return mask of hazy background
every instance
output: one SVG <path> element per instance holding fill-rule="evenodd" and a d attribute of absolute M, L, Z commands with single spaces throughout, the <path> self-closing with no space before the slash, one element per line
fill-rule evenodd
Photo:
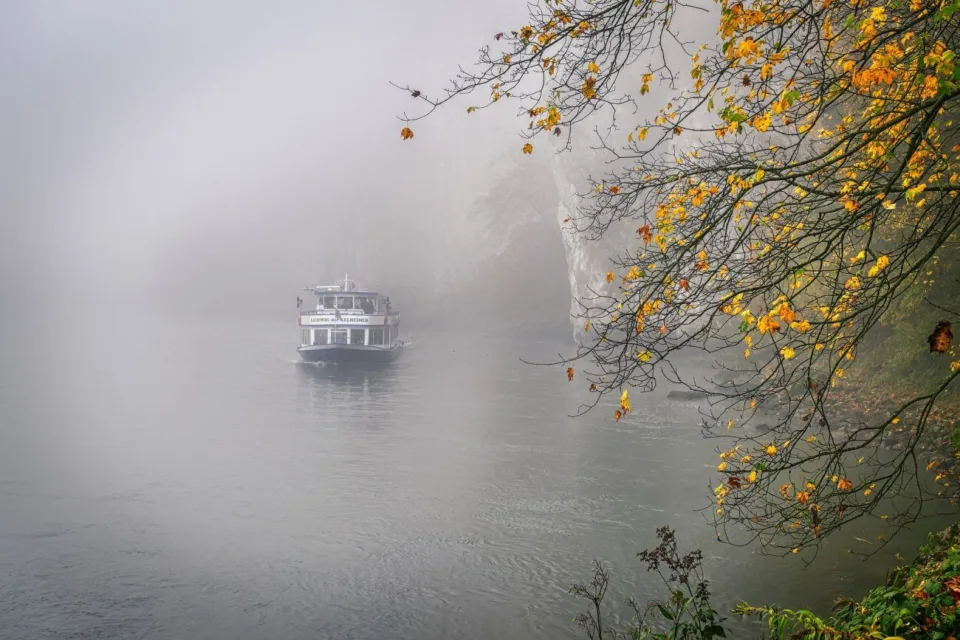
<path fill-rule="evenodd" d="M 212 315 L 230 305 L 267 318 L 290 314 L 297 288 L 331 280 L 347 272 L 409 304 L 469 284 L 498 290 L 515 282 L 514 295 L 546 295 L 561 315 L 566 312 L 566 280 L 549 155 L 521 156 L 513 107 L 466 116 L 465 102 L 415 125 L 415 141 L 401 141 L 396 116 L 415 102 L 387 82 L 393 80 L 435 90 L 494 33 L 522 22 L 526 6 L 513 0 L 479 3 L 456 0 L 412 3 L 252 2 L 5 2 L 0 10 L 0 132 L 0 192 L 3 281 L 0 295 L 10 310 L 32 303 L 68 305 L 74 313 L 147 305 L 168 315 Z M 522 202 L 502 194 L 527 188 L 536 194 Z M 510 248 L 535 240 L 543 244 L 518 253 Z"/>
<path fill-rule="evenodd" d="M 701 440 L 696 409 L 657 394 L 635 401 L 636 412 L 614 423 L 611 406 L 571 420 L 587 392 L 557 369 L 523 366 L 518 358 L 547 359 L 570 348 L 569 291 L 585 292 L 604 277 L 610 247 L 636 236 L 630 230 L 592 246 L 561 233 L 561 221 L 577 209 L 576 189 L 604 162 L 579 138 L 575 152 L 557 158 L 543 141 L 526 157 L 512 105 L 467 116 L 468 99 L 413 125 L 416 139 L 402 142 L 397 115 L 415 102 L 388 82 L 408 83 L 432 94 L 498 32 L 525 23 L 522 0 L 405 2 L 7 1 L 0 6 L 0 577 L 0 637 L 21 638 L 516 637 L 574 637 L 570 583 L 587 577 L 593 557 L 616 566 L 617 595 L 651 596 L 655 587 L 634 557 L 660 525 L 678 526 L 685 544 L 704 547 L 722 609 L 740 598 L 826 608 L 838 594 L 857 595 L 883 577 L 884 565 L 861 566 L 840 541 L 830 544 L 813 572 L 791 559 L 766 565 L 773 580 L 758 580 L 753 550 L 719 546 L 695 509 L 708 503 L 713 443 Z M 346 273 L 391 294 L 416 342 L 394 369 L 346 375 L 296 364 L 295 298 L 301 287 L 333 281 Z M 888 550 L 910 554 L 922 535 L 914 531 Z M 656 86 L 645 105 L 662 103 Z"/>

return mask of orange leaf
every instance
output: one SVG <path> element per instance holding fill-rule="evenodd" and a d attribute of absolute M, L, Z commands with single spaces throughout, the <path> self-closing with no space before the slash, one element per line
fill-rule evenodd
<path fill-rule="evenodd" d="M 525 154 L 532 154 L 533 150 L 533 147 L 531 143 L 526 143 L 522 148 L 522 152 Z"/>
<path fill-rule="evenodd" d="M 645 225 L 636 230 L 638 234 L 642 235 L 645 244 L 650 242 L 652 235 L 649 223 Z"/>
<path fill-rule="evenodd" d="M 568 381 L 572 381 L 574 377 L 575 373 L 575 371 L 573 367 L 568 367 L 566 371 L 567 377 L 568 377 Z"/>
<path fill-rule="evenodd" d="M 615 195 L 619 193 L 621 189 L 617 186 L 611 186 L 609 190 L 611 194 Z"/>
<path fill-rule="evenodd" d="M 414 138 L 414 134 L 412 130 L 408 127 L 404 127 L 401 131 L 401 138 L 405 140 Z"/>
<path fill-rule="evenodd" d="M 689 284 L 688 280 L 684 279 L 680 279 L 679 281 L 679 285 L 680 289 L 685 290 L 689 290 Z"/>
<path fill-rule="evenodd" d="M 933 333 L 928 336 L 927 341 L 931 352 L 943 353 L 949 349 L 953 340 L 953 336 L 950 323 L 946 321 L 940 321 Z"/>

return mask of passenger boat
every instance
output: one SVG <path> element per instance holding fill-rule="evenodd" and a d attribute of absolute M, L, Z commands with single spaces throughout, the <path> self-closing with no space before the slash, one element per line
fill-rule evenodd
<path fill-rule="evenodd" d="M 319 286 L 303 289 L 314 294 L 317 303 L 312 308 L 308 301 L 297 298 L 301 331 L 301 343 L 297 351 L 305 362 L 318 363 L 379 363 L 393 361 L 400 355 L 405 343 L 399 339 L 400 313 L 391 306 L 390 298 L 377 292 L 359 290 L 354 282 L 345 276 L 342 284 Z"/>

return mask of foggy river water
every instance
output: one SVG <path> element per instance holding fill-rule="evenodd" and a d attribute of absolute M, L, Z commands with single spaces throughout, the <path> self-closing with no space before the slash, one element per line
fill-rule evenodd
<path fill-rule="evenodd" d="M 297 327 L 271 324 L 226 328 L 219 325 L 135 327 L 116 317 L 111 324 L 57 335 L 9 337 L 0 387 L 0 639 L 84 638 L 208 639 L 339 638 L 579 638 L 571 619 L 583 606 L 567 593 L 572 581 L 589 579 L 594 557 L 611 564 L 614 605 L 630 594 L 642 601 L 659 591 L 634 556 L 653 542 L 656 526 L 675 526 L 682 548 L 702 547 L 718 608 L 726 611 L 738 600 L 826 608 L 840 592 L 856 597 L 883 577 L 885 562 L 861 563 L 837 540 L 806 570 L 799 558 L 773 559 L 718 543 L 697 509 L 706 505 L 713 471 L 713 444 L 701 440 L 695 405 L 636 396 L 633 415 L 618 425 L 605 408 L 578 419 L 567 417 L 585 397 L 583 384 L 568 384 L 561 369 L 523 365 L 517 358 L 547 358 L 571 346 L 472 334 L 419 335 L 400 361 L 379 371 L 325 369 L 296 364 Z M 923 528 L 899 538 L 895 549 L 911 558 Z M 740 627 L 736 637 L 757 637 L 754 627 Z"/>

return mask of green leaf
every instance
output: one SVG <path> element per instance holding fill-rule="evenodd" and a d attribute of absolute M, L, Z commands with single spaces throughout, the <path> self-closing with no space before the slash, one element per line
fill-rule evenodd
<path fill-rule="evenodd" d="M 675 620 L 674 614 L 661 604 L 658 602 L 657 606 L 662 616 L 667 619 L 673 621 Z"/>
<path fill-rule="evenodd" d="M 936 19 L 939 20 L 948 20 L 956 13 L 960 10 L 960 1 L 956 1 L 951 3 L 946 6 L 937 14 Z"/>

